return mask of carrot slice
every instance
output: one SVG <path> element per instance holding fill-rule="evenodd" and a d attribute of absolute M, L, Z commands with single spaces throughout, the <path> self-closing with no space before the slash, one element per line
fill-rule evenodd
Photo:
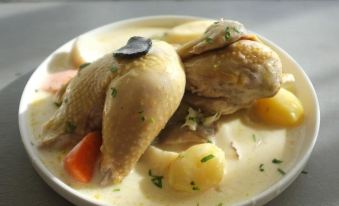
<path fill-rule="evenodd" d="M 69 174 L 71 176 L 75 179 L 81 182 L 86 183 L 90 181 L 93 175 L 94 170 L 96 162 L 100 153 L 100 148 L 102 141 L 101 134 L 97 132 L 91 132 L 84 137 L 66 156 L 64 160 L 64 168 Z"/>

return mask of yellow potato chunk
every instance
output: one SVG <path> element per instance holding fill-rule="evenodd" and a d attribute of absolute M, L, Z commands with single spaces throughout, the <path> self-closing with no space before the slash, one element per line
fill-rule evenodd
<path fill-rule="evenodd" d="M 225 156 L 224 152 L 219 148 L 213 144 L 207 143 L 192 146 L 180 154 L 175 160 L 171 162 L 168 172 L 168 182 L 171 187 L 176 190 L 186 192 L 194 192 L 206 190 L 210 188 L 218 185 L 222 179 L 224 174 Z"/>
<path fill-rule="evenodd" d="M 302 122 L 304 114 L 304 110 L 302 105 L 299 99 L 291 92 L 283 88 L 281 88 L 278 93 L 274 96 L 270 98 L 266 98 L 258 100 L 253 107 L 255 115 L 259 118 L 266 123 L 275 125 L 280 126 L 295 126 Z"/>

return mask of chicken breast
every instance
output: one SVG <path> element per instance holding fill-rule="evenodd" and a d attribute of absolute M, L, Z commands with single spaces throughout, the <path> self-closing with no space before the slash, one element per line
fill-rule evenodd
<path fill-rule="evenodd" d="M 41 144 L 43 145 L 63 147 L 67 144 L 78 142 L 89 131 L 102 129 L 103 143 L 101 148 L 102 158 L 100 169 L 105 176 L 104 183 L 119 182 L 129 173 L 142 154 L 166 124 L 181 102 L 185 88 L 185 74 L 179 57 L 172 46 L 164 42 L 154 40 L 148 53 L 144 56 L 131 58 L 116 58 L 109 54 L 82 69 L 76 77 L 70 81 L 64 92 L 58 96 L 63 100 L 62 104 L 51 118 L 43 127 L 42 139 Z"/>
<path fill-rule="evenodd" d="M 164 42 L 154 42 L 154 45 L 149 53 L 140 59 L 128 62 L 123 66 L 129 70 L 125 75 L 119 77 L 110 83 L 106 96 L 103 116 L 103 137 L 101 170 L 105 175 L 104 183 L 108 183 L 112 180 L 117 183 L 122 180 L 134 166 L 137 161 L 154 139 L 165 126 L 168 121 L 178 107 L 182 99 L 185 88 L 185 75 L 180 60 L 173 47 Z M 116 90 L 116 96 L 112 98 L 111 93 L 112 88 Z"/>
<path fill-rule="evenodd" d="M 280 88 L 282 72 L 282 65 L 279 57 L 272 49 L 260 42 L 248 40 L 239 40 L 226 47 L 219 49 L 211 50 L 184 60 L 184 64 L 187 80 L 187 88 L 189 92 L 185 99 L 189 104 L 211 113 L 219 112 L 223 114 L 229 114 L 246 107 L 252 104 L 256 99 L 273 96 Z"/>

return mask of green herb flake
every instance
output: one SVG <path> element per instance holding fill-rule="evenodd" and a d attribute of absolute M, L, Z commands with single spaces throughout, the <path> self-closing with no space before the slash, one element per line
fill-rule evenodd
<path fill-rule="evenodd" d="M 213 39 L 209 37 L 208 36 L 205 40 L 206 42 L 210 44 L 211 43 L 213 43 Z"/>
<path fill-rule="evenodd" d="M 111 72 L 117 72 L 118 68 L 116 66 L 112 66 L 111 68 Z"/>
<path fill-rule="evenodd" d="M 239 33 L 241 32 L 236 28 L 234 27 L 232 28 L 234 32 Z"/>
<path fill-rule="evenodd" d="M 197 122 L 197 118 L 195 117 L 190 117 L 192 116 L 188 117 L 188 120 L 195 122 Z"/>
<path fill-rule="evenodd" d="M 285 171 L 280 168 L 277 169 L 277 170 L 281 175 L 285 175 L 287 173 Z"/>
<path fill-rule="evenodd" d="M 308 172 L 304 170 L 300 173 L 304 174 L 308 174 Z"/>
<path fill-rule="evenodd" d="M 56 102 L 54 102 L 54 104 L 56 107 L 60 107 L 62 103 Z"/>
<path fill-rule="evenodd" d="M 117 93 L 117 89 L 115 88 L 111 88 L 112 91 L 111 94 L 112 97 L 116 97 Z"/>
<path fill-rule="evenodd" d="M 150 121 L 153 125 L 155 123 L 155 119 L 152 117 L 151 116 Z"/>
<path fill-rule="evenodd" d="M 272 160 L 272 163 L 276 164 L 280 164 L 284 162 L 281 160 L 279 160 L 275 158 Z"/>
<path fill-rule="evenodd" d="M 65 129 L 67 133 L 73 133 L 76 129 L 76 125 L 69 121 L 67 121 L 66 124 L 66 128 Z"/>
<path fill-rule="evenodd" d="M 193 190 L 195 191 L 200 190 L 199 187 L 195 186 L 193 186 L 192 189 Z"/>
<path fill-rule="evenodd" d="M 208 138 L 207 143 L 211 143 L 213 142 L 209 139 Z"/>
<path fill-rule="evenodd" d="M 113 188 L 113 192 L 119 192 L 121 190 L 119 188 L 115 188 L 114 190 Z"/>
<path fill-rule="evenodd" d="M 204 163 L 208 161 L 209 161 L 209 160 L 214 158 L 214 155 L 212 154 L 210 154 L 206 156 L 201 159 L 201 162 Z"/>
<path fill-rule="evenodd" d="M 196 191 L 199 190 L 200 190 L 198 186 L 196 185 L 194 181 L 191 181 L 190 184 L 192 186 L 192 190 Z"/>
<path fill-rule="evenodd" d="M 224 35 L 225 39 L 226 40 L 230 40 L 231 39 L 231 35 L 230 28 L 228 27 L 226 27 L 225 32 L 225 37 Z"/>
<path fill-rule="evenodd" d="M 82 69 L 91 64 L 92 63 L 84 63 L 80 65 L 79 68 L 80 69 Z"/>
<path fill-rule="evenodd" d="M 255 143 L 257 141 L 256 136 L 255 134 L 252 134 L 252 138 Z"/>
<path fill-rule="evenodd" d="M 223 206 L 223 203 L 220 203 L 216 206 Z"/>
<path fill-rule="evenodd" d="M 151 178 L 152 183 L 156 186 L 160 188 L 162 188 L 162 181 L 164 177 L 162 176 L 153 175 L 151 169 L 150 169 L 148 173 Z"/>
<path fill-rule="evenodd" d="M 144 122 L 146 120 L 143 109 L 142 111 L 140 111 L 138 112 L 140 116 L 140 119 Z"/>
<path fill-rule="evenodd" d="M 260 164 L 259 167 L 259 171 L 262 172 L 264 171 L 264 164 Z"/>

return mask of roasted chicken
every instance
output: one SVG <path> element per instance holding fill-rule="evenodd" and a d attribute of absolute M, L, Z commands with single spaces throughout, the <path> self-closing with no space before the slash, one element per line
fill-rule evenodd
<path fill-rule="evenodd" d="M 243 25 L 238 22 L 221 20 L 215 23 L 208 28 L 201 38 L 189 42 L 181 47 L 176 51 L 174 47 L 162 41 L 153 40 L 151 49 L 145 55 L 131 58 L 115 57 L 109 54 L 82 69 L 57 95 L 57 100 L 61 105 L 50 119 L 43 127 L 41 145 L 52 147 L 63 147 L 77 143 L 85 134 L 91 131 L 102 131 L 103 143 L 101 147 L 101 155 L 100 170 L 103 175 L 103 183 L 120 182 L 131 170 L 147 148 L 165 126 L 180 104 L 186 91 L 184 99 L 188 104 L 207 113 L 229 114 L 249 106 L 257 99 L 272 96 L 279 90 L 281 82 L 281 61 L 275 52 L 252 36 L 248 34 Z M 181 136 L 182 130 L 178 129 L 175 134 Z M 123 56 L 126 51 L 127 47 L 121 51 Z M 192 136 L 187 130 L 184 134 Z"/>

